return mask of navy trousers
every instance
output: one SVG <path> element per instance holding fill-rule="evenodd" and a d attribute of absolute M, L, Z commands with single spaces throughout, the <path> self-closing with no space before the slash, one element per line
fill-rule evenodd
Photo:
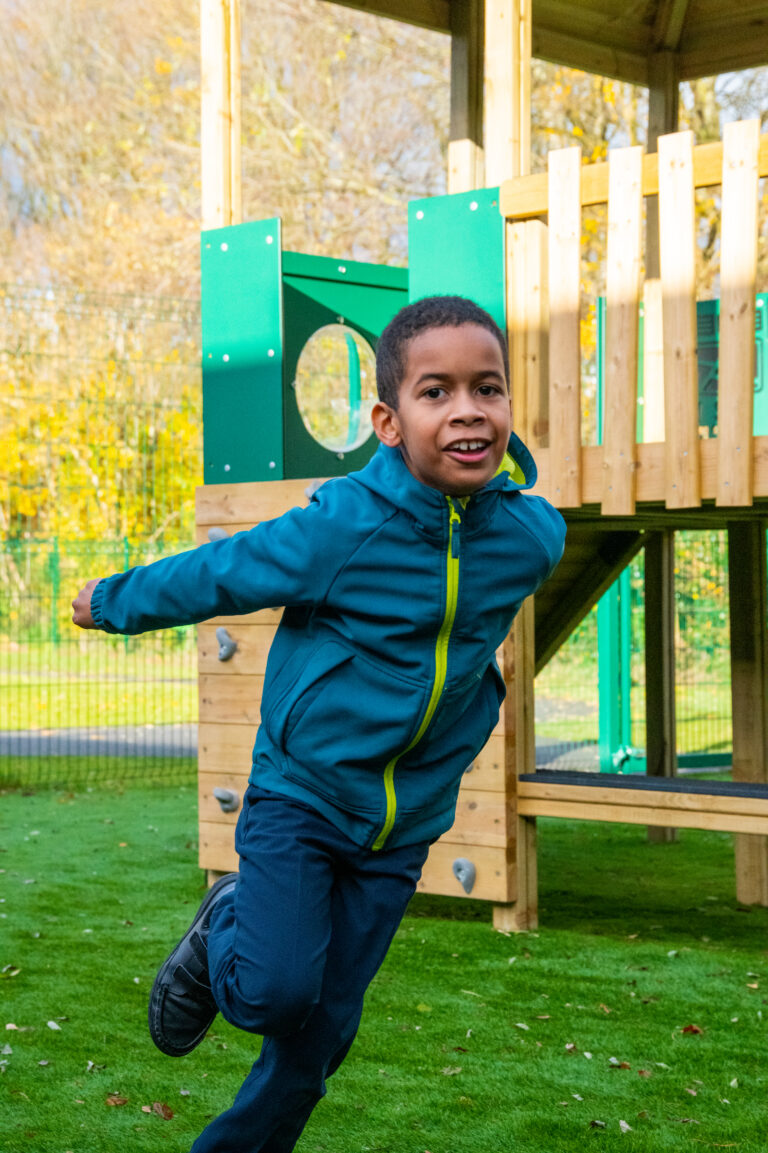
<path fill-rule="evenodd" d="M 325 1082 L 345 1058 L 358 1028 L 365 991 L 380 966 L 419 879 L 429 846 L 425 843 L 376 853 L 359 847 L 307 805 L 249 786 L 237 827 L 236 846 L 240 857 L 239 878 L 234 890 L 214 907 L 208 944 L 211 981 L 215 999 L 223 1016 L 237 1027 L 264 1037 L 261 1052 L 230 1108 L 212 1122 L 195 1142 L 191 1153 L 288 1153 L 293 1150 L 314 1106 L 325 1093 Z"/>

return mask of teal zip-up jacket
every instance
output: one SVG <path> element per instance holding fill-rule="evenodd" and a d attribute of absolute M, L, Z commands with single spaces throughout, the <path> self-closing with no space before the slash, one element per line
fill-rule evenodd
<path fill-rule="evenodd" d="M 398 449 L 381 446 L 363 470 L 325 483 L 307 505 L 227 539 L 104 579 L 95 587 L 91 608 L 96 625 L 106 631 L 130 634 L 277 606 L 286 607 L 269 654 L 251 776 L 253 783 L 309 803 L 360 845 L 378 849 L 435 839 L 452 825 L 460 779 L 496 726 L 505 690 L 494 656 L 523 600 L 549 576 L 562 554 L 565 528 L 561 515 L 542 498 L 524 492 L 536 481 L 536 465 L 522 442 L 512 433 L 505 462 L 495 478 L 470 498 L 452 498 L 421 483 L 410 473 Z"/>

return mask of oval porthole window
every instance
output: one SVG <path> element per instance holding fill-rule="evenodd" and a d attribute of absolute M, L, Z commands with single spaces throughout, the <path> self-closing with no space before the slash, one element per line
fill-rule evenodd
<path fill-rule="evenodd" d="M 295 388 L 298 408 L 305 426 L 314 439 L 324 447 L 335 452 L 349 452 L 361 446 L 371 436 L 372 428 L 370 414 L 376 399 L 375 372 L 375 355 L 370 345 L 360 334 L 344 324 L 331 324 L 318 329 L 304 345 L 298 360 Z"/>

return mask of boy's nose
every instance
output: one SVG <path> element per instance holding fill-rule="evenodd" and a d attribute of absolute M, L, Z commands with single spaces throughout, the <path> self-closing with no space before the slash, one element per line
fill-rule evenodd
<path fill-rule="evenodd" d="M 472 424 L 480 422 L 484 419 L 484 415 L 477 403 L 472 398 L 468 398 L 464 400 L 458 400 L 454 407 L 451 417 L 452 423 L 459 424 Z"/>

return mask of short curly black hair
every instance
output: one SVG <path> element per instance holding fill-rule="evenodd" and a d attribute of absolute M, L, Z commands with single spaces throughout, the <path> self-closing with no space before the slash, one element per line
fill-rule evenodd
<path fill-rule="evenodd" d="M 426 297 L 408 305 L 401 309 L 383 331 L 378 341 L 376 353 L 376 381 L 379 400 L 394 409 L 398 408 L 400 386 L 405 374 L 408 344 L 414 337 L 431 328 L 458 327 L 468 324 L 478 325 L 489 331 L 498 342 L 502 355 L 506 379 L 509 386 L 509 365 L 506 341 L 504 335 L 490 314 L 469 299 L 459 296 L 447 295 Z"/>

